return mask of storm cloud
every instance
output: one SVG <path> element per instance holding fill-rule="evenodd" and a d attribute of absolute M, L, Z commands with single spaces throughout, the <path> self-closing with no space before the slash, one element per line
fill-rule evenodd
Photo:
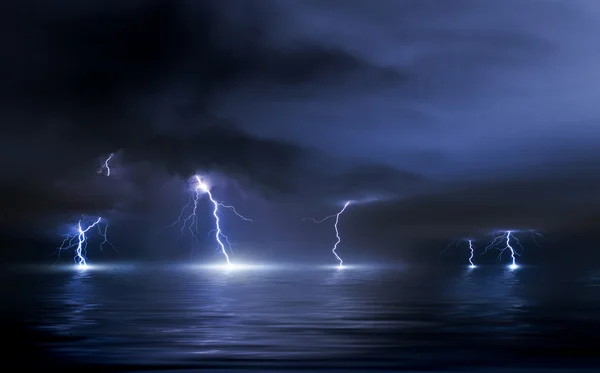
<path fill-rule="evenodd" d="M 0 115 L 3 123 L 1 196 L 6 213 L 1 222 L 8 230 L 37 221 L 44 226 L 55 220 L 61 224 L 82 213 L 154 220 L 176 211 L 187 192 L 186 180 L 197 171 L 211 174 L 230 186 L 228 199 L 243 194 L 260 219 L 295 225 L 302 214 L 331 212 L 342 200 L 356 200 L 356 234 L 417 239 L 421 236 L 447 238 L 485 233 L 492 229 L 593 230 L 600 200 L 597 196 L 600 127 L 596 102 L 600 53 L 591 45 L 600 35 L 599 6 L 589 1 L 344 1 L 197 1 L 47 2 L 30 0 L 8 2 L 0 16 L 5 56 L 2 63 Z M 104 156 L 115 152 L 114 177 L 107 178 L 95 173 Z M 281 228 L 284 232 L 302 235 L 302 228 Z M 171 211 L 159 210 L 172 203 Z"/>

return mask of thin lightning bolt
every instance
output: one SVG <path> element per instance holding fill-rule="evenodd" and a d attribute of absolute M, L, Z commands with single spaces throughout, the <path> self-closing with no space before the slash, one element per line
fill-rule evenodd
<path fill-rule="evenodd" d="M 230 209 L 233 213 L 243 220 L 250 222 L 253 222 L 253 220 L 246 217 L 245 217 L 239 213 L 237 211 L 234 206 L 228 205 L 222 204 L 224 203 L 219 202 L 218 205 L 224 208 Z M 211 200 L 212 202 L 212 197 Z"/>
<path fill-rule="evenodd" d="M 193 178 L 194 182 L 194 192 L 187 204 L 183 207 L 179 216 L 175 222 L 163 228 L 164 229 L 175 226 L 181 222 L 181 226 L 179 238 L 183 237 L 186 226 L 191 233 L 193 238 L 199 236 L 197 225 L 197 214 L 198 202 L 203 194 L 206 194 L 213 205 L 213 209 L 212 214 L 215 220 L 215 227 L 209 231 L 209 235 L 213 234 L 218 244 L 220 251 L 225 258 L 228 265 L 232 265 L 227 250 L 231 250 L 231 244 L 228 237 L 222 231 L 220 224 L 220 216 L 219 207 L 231 210 L 238 217 L 246 221 L 253 222 L 253 220 L 242 215 L 236 210 L 234 206 L 224 204 L 214 199 L 209 187 L 206 183 L 203 182 L 200 176 L 194 174 Z M 184 218 L 186 212 L 191 205 L 191 212 Z"/>
<path fill-rule="evenodd" d="M 438 257 L 438 261 L 440 261 L 443 255 L 452 247 L 457 245 L 457 240 L 454 240 L 453 242 L 449 244 L 446 248 L 439 253 Z"/>
<path fill-rule="evenodd" d="M 474 249 L 472 244 L 472 240 L 468 240 L 469 247 L 470 251 L 470 255 L 469 260 L 468 258 L 470 264 L 469 268 L 474 268 L 476 267 L 473 262 L 474 253 Z"/>
<path fill-rule="evenodd" d="M 543 235 L 539 233 L 535 230 L 530 229 L 529 232 L 530 232 L 533 243 L 538 247 L 540 247 L 540 246 L 536 238 L 536 236 L 541 237 L 543 237 Z"/>
<path fill-rule="evenodd" d="M 99 174 L 104 172 L 104 169 L 106 169 L 106 176 L 110 176 L 111 172 L 110 166 L 109 165 L 109 161 L 113 158 L 114 154 L 115 153 L 111 153 L 108 157 L 104 162 L 102 166 L 98 169 L 97 173 L 99 173 Z"/>
<path fill-rule="evenodd" d="M 332 249 L 333 254 L 339 262 L 339 267 L 342 268 L 343 266 L 343 261 L 336 251 L 339 244 L 340 244 L 341 240 L 338 227 L 339 219 L 340 215 L 344 212 L 351 202 L 352 201 L 347 201 L 339 212 L 335 214 L 330 215 L 320 220 L 316 220 L 312 218 L 306 218 L 302 220 L 310 220 L 317 224 L 319 224 L 331 218 L 335 218 L 335 222 L 334 226 L 337 240 Z"/>
<path fill-rule="evenodd" d="M 506 234 L 506 248 L 501 251 L 500 255 L 502 255 L 502 253 L 507 247 L 510 251 L 511 255 L 512 263 L 509 268 L 514 269 L 518 267 L 516 263 L 516 256 L 514 255 L 517 255 L 513 247 L 511 246 L 510 241 L 511 235 L 511 231 L 507 231 Z M 515 240 L 517 240 L 515 236 Z"/>
<path fill-rule="evenodd" d="M 101 250 L 106 243 L 114 247 L 109 241 L 107 237 L 107 230 L 108 226 L 105 220 L 99 217 L 94 222 L 84 227 L 82 224 L 82 220 L 79 220 L 75 228 L 77 232 L 67 235 L 58 249 L 58 253 L 67 250 L 74 249 L 75 253 L 74 260 L 78 263 L 79 267 L 83 268 L 87 267 L 86 252 L 88 241 L 88 233 L 92 228 L 96 227 L 100 236 L 104 239 L 100 246 Z"/>
<path fill-rule="evenodd" d="M 473 262 L 474 253 L 474 249 L 473 244 L 471 239 L 467 240 L 470 252 L 470 257 L 468 258 L 469 264 L 469 268 L 476 268 L 476 266 Z M 443 255 L 452 247 L 454 246 L 454 247 L 458 246 L 458 244 L 457 240 L 456 240 L 451 243 L 443 250 L 439 253 L 438 260 L 440 260 Z"/>

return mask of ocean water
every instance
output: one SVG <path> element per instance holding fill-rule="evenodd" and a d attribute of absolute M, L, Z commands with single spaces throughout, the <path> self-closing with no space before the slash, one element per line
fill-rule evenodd
<path fill-rule="evenodd" d="M 21 349 L 36 348 L 48 359 L 72 366 L 101 365 L 122 370 L 173 370 L 197 367 L 247 370 L 253 368 L 263 371 L 334 369 L 349 370 L 429 370 L 524 371 L 558 369 L 600 368 L 600 270 L 566 274 L 529 266 L 512 271 L 502 265 L 471 269 L 415 266 L 391 267 L 349 267 L 342 270 L 331 267 L 258 266 L 231 270 L 198 266 L 135 264 L 91 267 L 87 270 L 77 270 L 73 267 L 16 267 L 4 272 L 2 279 L 6 319 L 12 324 L 9 328 L 20 335 Z M 15 331 L 15 325 L 22 325 L 28 332 Z"/>

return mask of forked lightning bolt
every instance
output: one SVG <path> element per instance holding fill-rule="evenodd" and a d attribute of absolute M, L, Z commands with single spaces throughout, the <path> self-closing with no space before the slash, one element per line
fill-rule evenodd
<path fill-rule="evenodd" d="M 108 244 L 112 246 L 107 237 L 107 230 L 108 226 L 105 220 L 99 217 L 94 221 L 86 226 L 81 219 L 75 227 L 75 232 L 72 234 L 67 234 L 61 245 L 58 249 L 58 253 L 67 250 L 74 249 L 75 253 L 74 259 L 79 266 L 83 268 L 87 267 L 86 251 L 88 243 L 90 230 L 97 227 L 98 234 L 104 239 L 100 246 L 101 250 L 104 244 Z"/>
<path fill-rule="evenodd" d="M 336 251 L 338 246 L 341 242 L 338 226 L 340 216 L 344 212 L 351 202 L 352 201 L 347 201 L 344 205 L 342 209 L 337 213 L 326 217 L 320 220 L 318 220 L 311 218 L 306 218 L 302 220 L 310 220 L 317 224 L 319 224 L 331 218 L 335 218 L 335 222 L 334 226 L 337 240 L 332 249 L 332 251 L 339 263 L 339 267 L 342 268 L 343 266 L 343 261 Z"/>
<path fill-rule="evenodd" d="M 209 187 L 198 174 L 193 176 L 194 187 L 193 194 L 188 203 L 183 207 L 177 220 L 169 226 L 163 228 L 172 227 L 182 222 L 180 236 L 182 236 L 186 227 L 190 230 L 192 237 L 198 237 L 197 220 L 197 213 L 198 203 L 202 195 L 206 194 L 213 206 L 212 214 L 215 222 L 215 227 L 209 232 L 214 234 L 216 240 L 220 251 L 225 258 L 228 265 L 231 265 L 230 257 L 226 249 L 231 250 L 231 245 L 227 236 L 222 232 L 221 225 L 219 207 L 225 208 L 230 210 L 237 216 L 246 221 L 252 222 L 252 220 L 238 213 L 234 206 L 224 204 L 214 199 Z M 191 212 L 184 218 L 185 213 L 191 205 Z"/>
<path fill-rule="evenodd" d="M 512 262 L 508 267 L 513 270 L 518 268 L 516 261 L 516 256 L 521 256 L 515 249 L 512 245 L 518 245 L 521 249 L 523 248 L 518 239 L 513 233 L 513 232 L 509 230 L 500 235 L 495 237 L 485 249 L 483 253 L 484 255 L 490 248 L 495 248 L 501 251 L 498 257 L 500 259 L 505 251 L 509 250 Z M 500 247 L 498 246 L 504 241 L 504 246 Z M 511 237 L 514 241 L 514 243 L 511 243 Z"/>
<path fill-rule="evenodd" d="M 104 170 L 106 170 L 106 176 L 110 176 L 111 172 L 110 166 L 109 163 L 112 158 L 113 158 L 114 154 L 115 153 L 111 153 L 108 157 L 104 162 L 102 166 L 98 169 L 97 173 L 104 173 Z"/>

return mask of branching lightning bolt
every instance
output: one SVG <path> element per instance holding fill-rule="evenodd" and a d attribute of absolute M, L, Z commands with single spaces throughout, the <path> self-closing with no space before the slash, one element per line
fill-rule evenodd
<path fill-rule="evenodd" d="M 306 218 L 302 220 L 310 220 L 317 224 L 319 224 L 331 218 L 335 218 L 335 222 L 334 226 L 337 240 L 332 249 L 333 254 L 339 262 L 339 267 L 342 268 L 343 266 L 343 261 L 336 251 L 339 244 L 340 244 L 341 240 L 339 233 L 338 225 L 340 216 L 346 209 L 351 202 L 352 201 L 347 201 L 339 212 L 335 214 L 330 215 L 320 220 L 312 219 L 314 218 Z"/>
<path fill-rule="evenodd" d="M 187 204 L 183 207 L 179 216 L 175 222 L 163 228 L 164 229 L 175 226 L 181 222 L 181 226 L 179 238 L 183 237 L 184 231 L 187 226 L 193 237 L 197 237 L 199 233 L 197 226 L 197 211 L 199 199 L 203 194 L 207 195 L 213 206 L 212 214 L 215 221 L 215 227 L 209 231 L 209 234 L 213 234 L 219 246 L 219 250 L 225 258 L 228 265 L 232 265 L 230 259 L 227 249 L 231 250 L 231 244 L 228 237 L 222 231 L 220 224 L 220 216 L 219 207 L 225 208 L 230 210 L 238 217 L 246 221 L 253 222 L 253 220 L 242 215 L 236 210 L 234 206 L 227 205 L 214 199 L 209 187 L 206 183 L 203 182 L 200 176 L 194 174 L 194 192 Z M 190 214 L 184 218 L 186 211 L 192 206 Z"/>
<path fill-rule="evenodd" d="M 103 173 L 105 169 L 106 171 L 106 176 L 110 176 L 111 172 L 110 166 L 109 165 L 109 161 L 113 158 L 114 154 L 115 153 L 111 153 L 108 157 L 104 162 L 102 166 L 98 169 L 97 173 Z"/>
<path fill-rule="evenodd" d="M 241 215 L 237 211 L 233 206 L 225 205 L 215 200 L 211 192 L 209 187 L 201 180 L 200 176 L 196 175 L 194 177 L 196 184 L 195 189 L 198 197 L 202 193 L 206 193 L 208 196 L 214 207 L 213 212 L 213 216 L 215 220 L 215 238 L 226 260 L 228 265 L 231 265 L 230 259 L 226 249 L 225 245 L 221 239 L 225 240 L 225 242 L 231 249 L 231 246 L 228 238 L 222 231 L 220 225 L 219 211 L 219 207 L 227 208 L 231 210 L 239 217 L 244 220 L 252 222 L 252 220 Z M 195 207 L 197 204 L 197 197 L 195 201 Z"/>
<path fill-rule="evenodd" d="M 518 268 L 518 265 L 516 263 L 516 256 L 521 256 L 515 249 L 512 245 L 519 245 L 520 249 L 524 249 L 517 237 L 509 230 L 500 235 L 495 237 L 488 246 L 487 246 L 482 254 L 485 254 L 489 249 L 494 248 L 500 250 L 500 254 L 498 255 L 498 259 L 500 259 L 505 251 L 509 250 L 511 257 L 512 262 L 509 268 L 514 270 Z M 502 247 L 498 248 L 498 245 L 502 242 L 506 244 Z M 514 244 L 510 242 L 512 238 L 514 240 Z"/>
<path fill-rule="evenodd" d="M 67 250 L 74 249 L 75 253 L 74 261 L 80 266 L 84 268 L 87 267 L 86 253 L 89 237 L 88 238 L 89 232 L 93 227 L 97 228 L 99 235 L 104 239 L 100 246 L 101 250 L 106 243 L 114 247 L 109 241 L 107 237 L 107 231 L 108 225 L 105 220 L 99 217 L 93 222 L 85 227 L 80 219 L 75 228 L 75 233 L 66 235 L 61 245 L 58 249 L 58 253 Z"/>

